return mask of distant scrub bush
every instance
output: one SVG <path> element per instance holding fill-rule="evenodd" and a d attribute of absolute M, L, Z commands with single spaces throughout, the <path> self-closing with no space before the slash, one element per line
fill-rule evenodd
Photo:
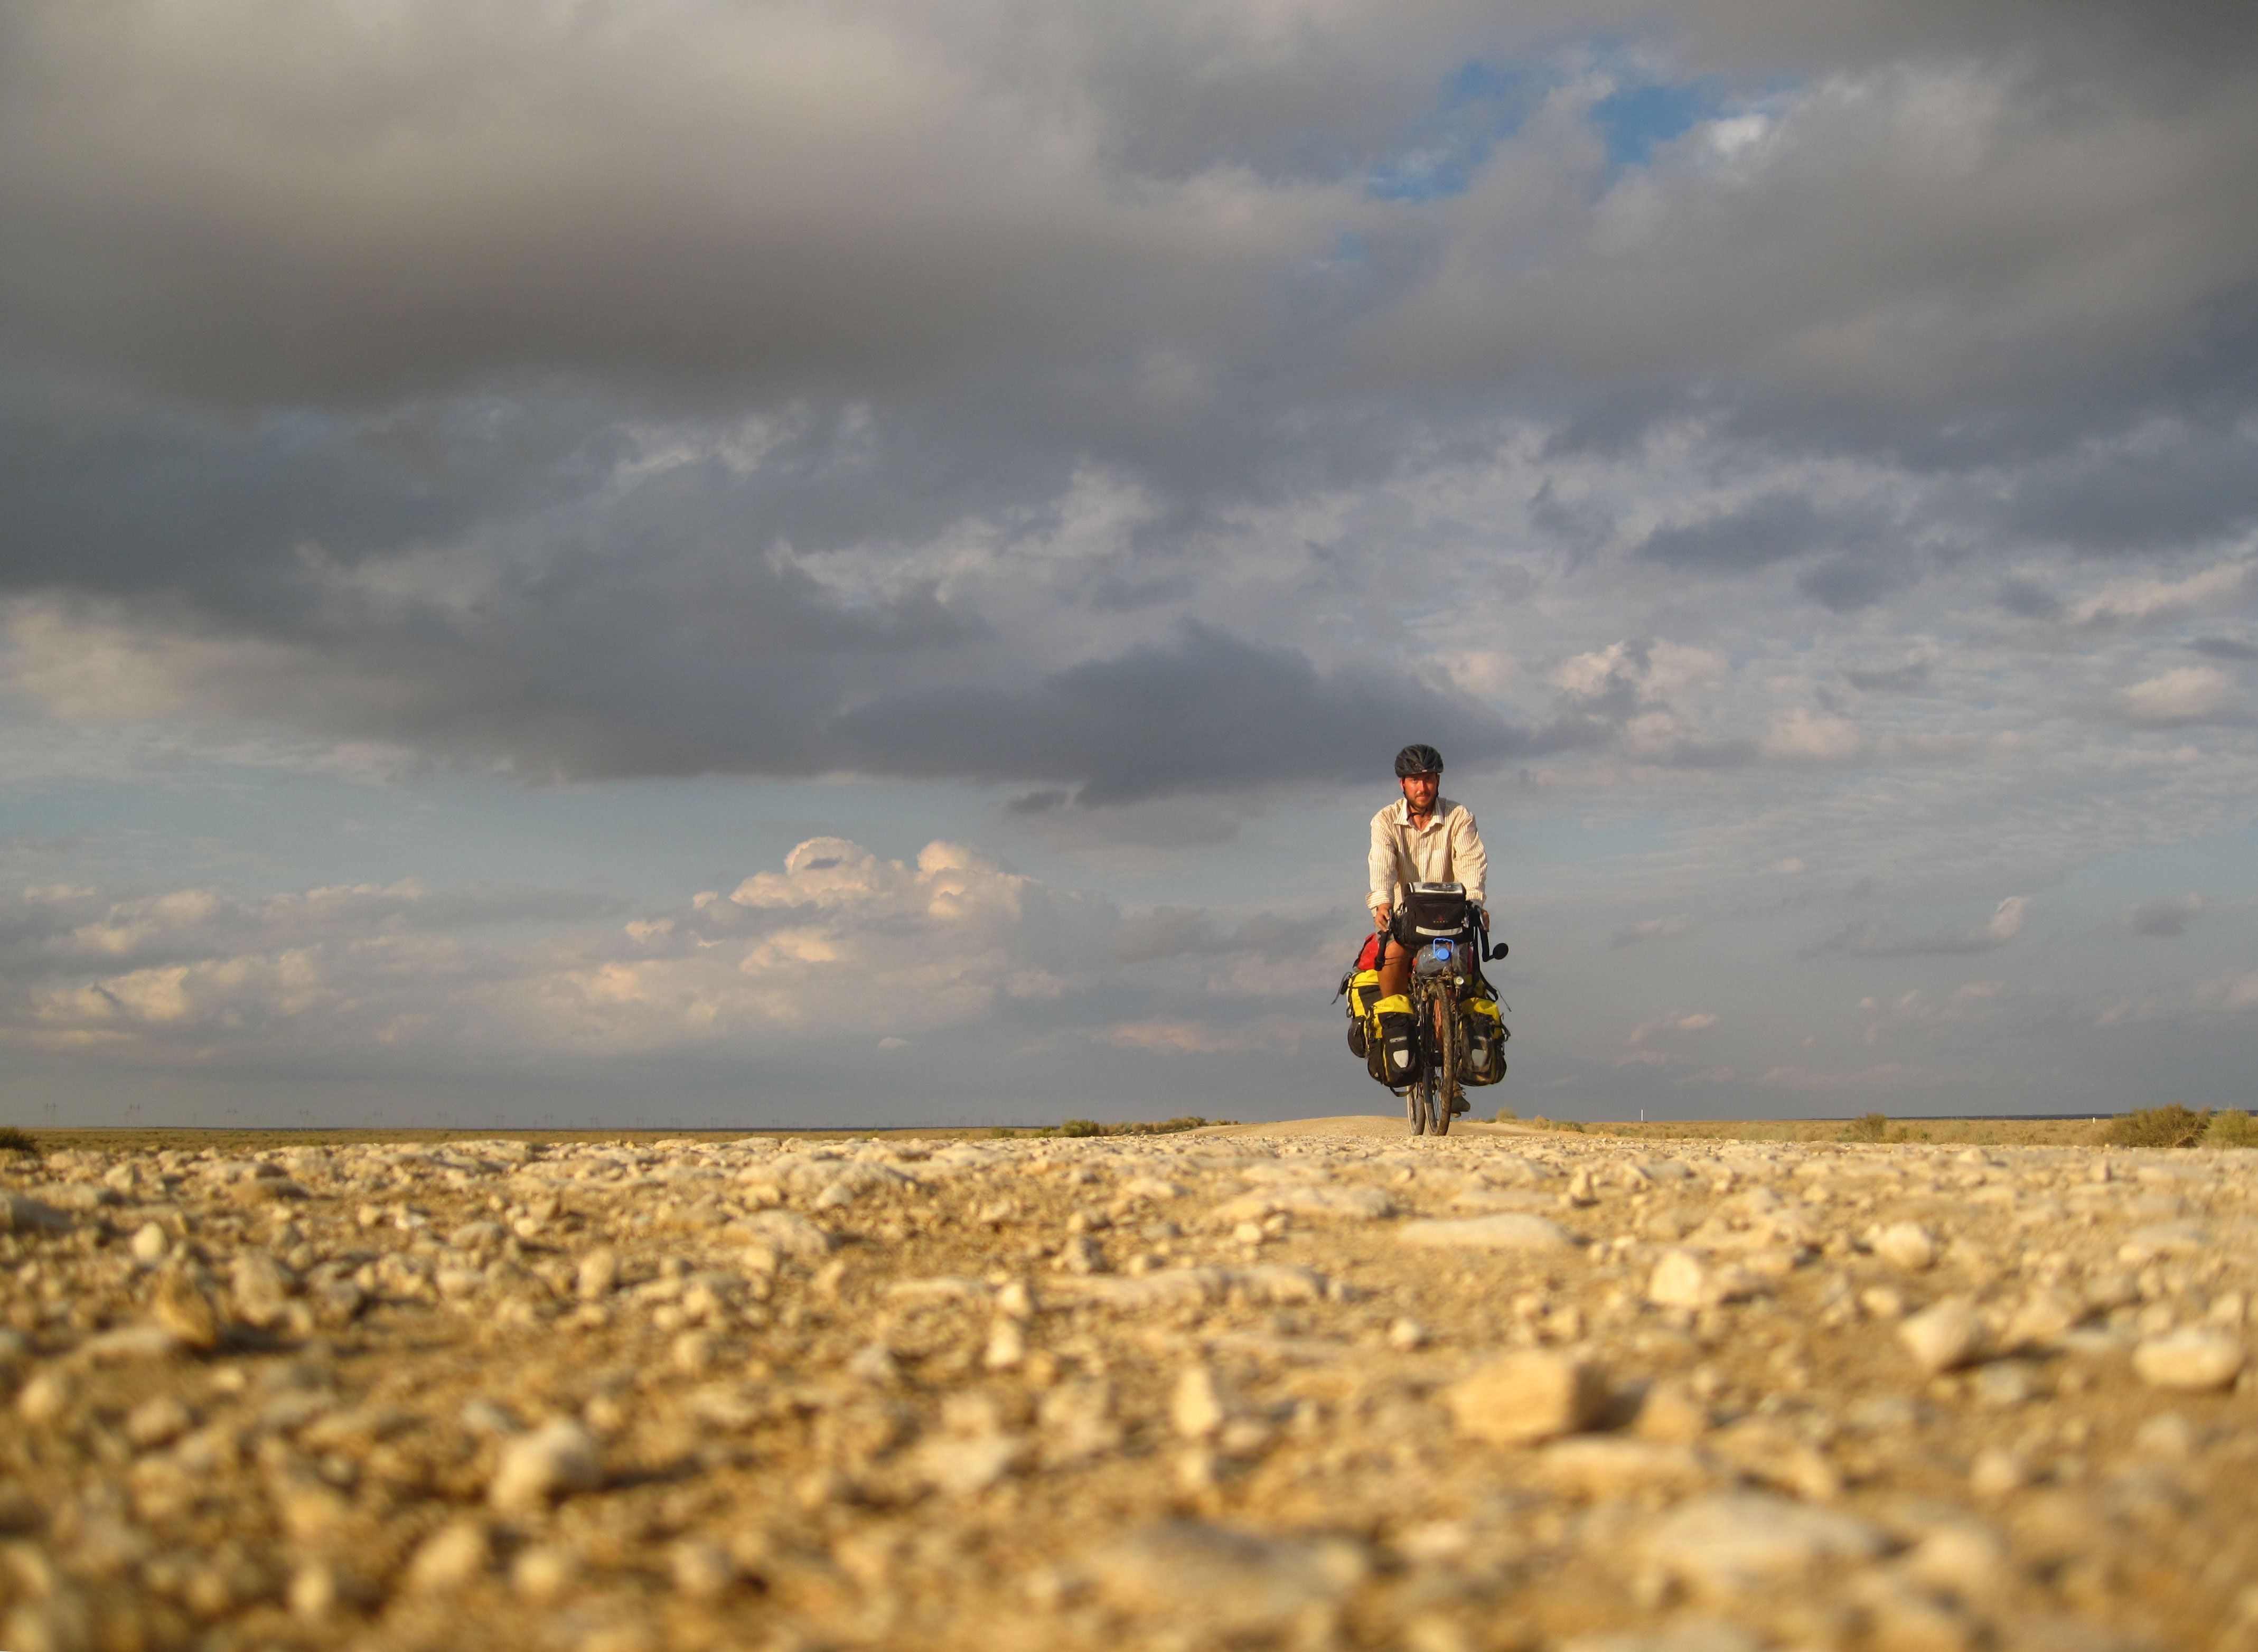
<path fill-rule="evenodd" d="M 1104 1123 L 1084 1119 L 1069 1119 L 1058 1125 L 1024 1128 L 996 1127 L 987 1131 L 991 1139 L 998 1139 L 1146 1136 L 1173 1133 L 1214 1125 L 1228 1125 L 1237 1121 L 1183 1115 L 1160 1122 Z"/>
<path fill-rule="evenodd" d="M 1890 1121 L 1885 1114 L 1878 1112 L 1870 1112 L 1850 1123 L 1842 1132 L 1843 1140 L 1855 1142 L 1884 1142 L 1889 1138 Z"/>
<path fill-rule="evenodd" d="M 2204 1138 L 2209 1117 L 2176 1103 L 2157 1108 L 2137 1110 L 2114 1118 L 2104 1128 L 2101 1139 L 2105 1145 L 2132 1147 L 2170 1148 L 2191 1147 Z"/>
<path fill-rule="evenodd" d="M 1500 1109 L 1495 1116 L 1493 1122 L 1501 1124 L 1518 1122 L 1518 1116 L 1512 1109 Z"/>
<path fill-rule="evenodd" d="M 36 1158 L 39 1156 L 39 1150 L 35 1140 L 27 1131 L 15 1126 L 0 1126 L 0 1152 L 21 1153 Z"/>
<path fill-rule="evenodd" d="M 2258 1148 L 2258 1120 L 2247 1111 L 2230 1110 L 2212 1114 L 2204 1132 L 2202 1145 L 2216 1147 Z"/>
<path fill-rule="evenodd" d="M 1555 1131 L 1585 1133 L 1586 1126 L 1582 1122 L 1554 1120 L 1539 1114 L 1528 1121 L 1530 1125 L 1538 1129 Z"/>

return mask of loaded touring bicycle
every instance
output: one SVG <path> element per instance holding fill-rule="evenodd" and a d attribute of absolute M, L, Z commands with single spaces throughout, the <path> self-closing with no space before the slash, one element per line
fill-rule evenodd
<path fill-rule="evenodd" d="M 1464 1088 L 1497 1083 L 1507 1071 L 1503 1047 L 1508 1037 L 1495 993 L 1483 975 L 1481 963 L 1508 954 L 1504 942 L 1489 947 L 1482 919 L 1460 883 L 1412 883 L 1388 930 L 1372 935 L 1339 988 L 1348 999 L 1350 1050 L 1365 1060 L 1369 1075 L 1404 1097 L 1411 1134 L 1447 1134 L 1454 1114 L 1465 1111 Z M 1381 996 L 1380 968 L 1391 945 L 1413 952 L 1409 993 Z"/>

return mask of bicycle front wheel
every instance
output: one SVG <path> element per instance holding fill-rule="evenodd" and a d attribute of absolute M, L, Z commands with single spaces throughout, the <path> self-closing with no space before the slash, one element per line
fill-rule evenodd
<path fill-rule="evenodd" d="M 1431 1013 L 1433 1023 L 1433 1065 L 1428 1075 L 1428 1089 L 1431 1099 L 1431 1129 L 1434 1134 L 1445 1135 L 1450 1131 L 1459 1086 L 1459 1021 L 1455 1003 L 1448 995 L 1438 995 L 1432 1002 Z"/>

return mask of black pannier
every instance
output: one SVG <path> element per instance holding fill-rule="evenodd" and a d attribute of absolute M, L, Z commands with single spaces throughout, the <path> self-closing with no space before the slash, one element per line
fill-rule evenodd
<path fill-rule="evenodd" d="M 1468 909 L 1465 887 L 1461 883 L 1414 883 L 1409 885 L 1402 903 L 1402 925 L 1415 936 L 1427 938 L 1457 935 L 1466 927 Z"/>
<path fill-rule="evenodd" d="M 1420 1070 L 1415 1017 L 1408 1012 L 1382 1010 L 1376 1016 L 1380 1038 L 1371 1045 L 1367 1061 L 1375 1078 L 1395 1090 L 1412 1082 Z M 1401 998 L 1384 1002 L 1402 1003 Z"/>

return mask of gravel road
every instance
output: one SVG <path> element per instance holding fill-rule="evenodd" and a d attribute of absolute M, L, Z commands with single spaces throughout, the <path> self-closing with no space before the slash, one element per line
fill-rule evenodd
<path fill-rule="evenodd" d="M 0 1643 L 12 1652 L 178 1648 L 1403 1648 L 1408 1652 L 1658 1652 L 2258 1649 L 2258 1373 L 2245 1366 L 2258 1277 L 2258 1152 L 1669 1143 L 1497 1131 L 1410 1140 L 1395 1125 L 1311 1125 L 1079 1140 L 723 1140 L 64 1152 L 0 1162 Z"/>

